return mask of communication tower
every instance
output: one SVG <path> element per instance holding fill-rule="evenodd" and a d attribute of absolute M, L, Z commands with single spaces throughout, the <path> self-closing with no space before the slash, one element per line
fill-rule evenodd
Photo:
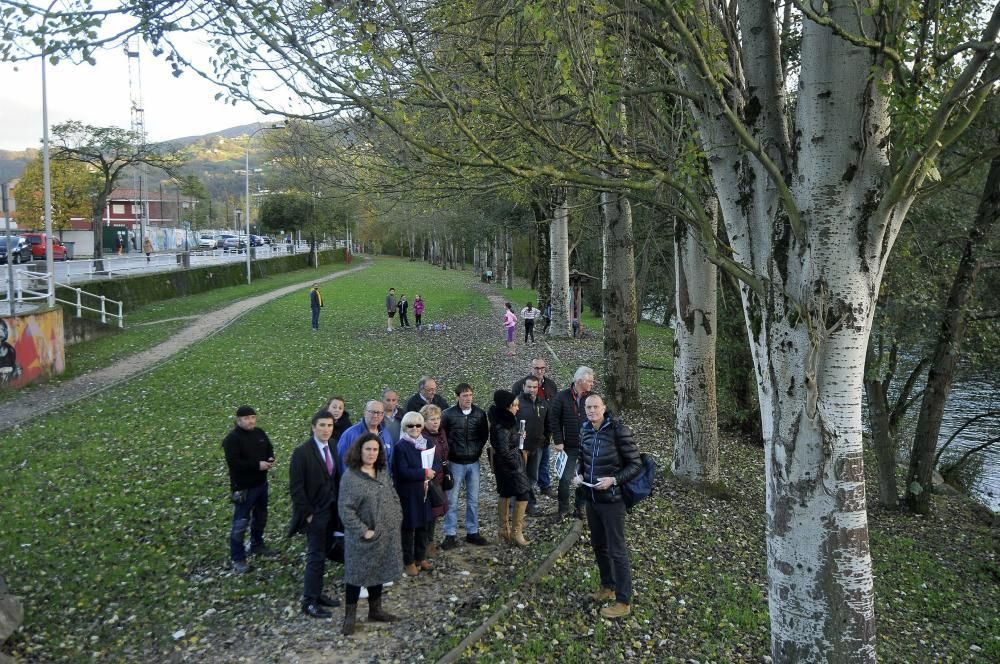
<path fill-rule="evenodd" d="M 141 79 L 140 37 L 132 36 L 124 46 L 128 61 L 131 120 L 131 129 L 135 142 L 134 148 L 136 155 L 145 147 L 146 135 Z M 147 227 L 149 223 L 149 213 L 148 196 L 144 195 L 147 188 L 145 164 L 138 163 L 133 169 L 133 189 L 135 193 L 133 204 L 133 214 L 141 229 L 135 241 L 135 250 L 141 250 L 142 244 L 147 235 Z"/>

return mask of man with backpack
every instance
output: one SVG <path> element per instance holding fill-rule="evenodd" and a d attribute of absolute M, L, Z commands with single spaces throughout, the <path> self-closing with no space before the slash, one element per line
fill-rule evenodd
<path fill-rule="evenodd" d="M 572 481 L 573 487 L 582 487 L 593 548 L 600 575 L 600 589 L 591 595 L 591 599 L 600 602 L 615 600 L 614 604 L 601 609 L 602 616 L 613 620 L 629 615 L 632 595 L 631 566 L 624 534 L 626 507 L 623 496 L 624 486 L 644 469 L 630 428 L 606 414 L 606 407 L 600 395 L 590 394 L 585 401 L 586 420 L 581 429 L 577 472 Z"/>

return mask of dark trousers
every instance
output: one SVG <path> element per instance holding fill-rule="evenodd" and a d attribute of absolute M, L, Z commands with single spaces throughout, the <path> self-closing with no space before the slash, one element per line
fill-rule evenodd
<path fill-rule="evenodd" d="M 420 328 L 420 327 L 422 323 L 422 314 L 415 314 L 415 322 L 417 327 Z"/>
<path fill-rule="evenodd" d="M 319 323 L 320 307 L 312 307 L 311 311 L 312 315 L 312 329 L 319 329 Z"/>
<path fill-rule="evenodd" d="M 540 466 L 544 448 L 529 451 L 527 457 L 525 470 L 531 487 L 529 501 L 529 505 L 535 505 L 537 501 L 535 490 L 536 485 L 538 481 Z"/>
<path fill-rule="evenodd" d="M 611 503 L 597 503 L 587 500 L 586 505 L 592 545 L 599 571 L 601 587 L 615 589 L 616 601 L 631 605 L 632 587 L 630 558 L 625 541 L 624 530 L 626 510 L 623 501 Z"/>
<path fill-rule="evenodd" d="M 399 311 L 400 321 L 400 325 L 404 327 L 409 327 L 410 325 L 408 318 L 407 310 L 403 309 Z"/>
<path fill-rule="evenodd" d="M 538 487 L 544 491 L 549 488 L 551 484 L 550 467 L 550 445 L 546 444 L 541 451 L 541 456 L 539 464 L 538 477 Z"/>
<path fill-rule="evenodd" d="M 345 584 L 346 605 L 356 605 L 359 600 L 361 587 L 349 584 Z M 381 598 L 383 589 L 383 585 L 379 584 L 374 586 L 367 586 L 369 599 L 370 603 Z"/>
<path fill-rule="evenodd" d="M 267 520 L 268 510 L 268 482 L 261 485 L 247 490 L 246 499 L 243 503 L 234 505 L 234 513 L 231 526 L 230 538 L 230 556 L 232 561 L 242 561 L 246 560 L 245 540 L 246 530 L 250 530 L 251 541 L 250 546 L 253 551 L 263 546 L 263 535 Z"/>
<path fill-rule="evenodd" d="M 425 525 L 417 528 L 409 529 L 405 527 L 401 528 L 401 536 L 404 565 L 409 565 L 426 559 L 426 530 Z"/>
<path fill-rule="evenodd" d="M 544 320 L 544 326 L 542 332 L 544 334 L 548 333 L 551 323 L 551 318 L 549 317 L 545 317 Z"/>
<path fill-rule="evenodd" d="M 533 332 L 534 324 L 534 319 L 524 319 L 524 340 L 527 344 L 530 334 L 531 341 L 534 342 L 535 341 Z"/>
<path fill-rule="evenodd" d="M 583 500 L 578 492 L 572 488 L 571 483 L 573 477 L 576 471 L 579 453 L 579 448 L 574 448 L 564 447 L 567 457 L 567 462 L 562 476 L 560 479 L 558 489 L 558 504 L 560 513 L 565 513 L 570 511 L 570 498 L 572 493 L 574 496 L 573 505 L 574 509 L 582 508 L 582 504 Z"/>
<path fill-rule="evenodd" d="M 332 543 L 335 524 L 336 502 L 328 509 L 316 513 L 308 525 L 306 559 L 303 586 L 303 604 L 313 604 L 317 602 L 323 589 L 323 580 L 328 549 Z"/>

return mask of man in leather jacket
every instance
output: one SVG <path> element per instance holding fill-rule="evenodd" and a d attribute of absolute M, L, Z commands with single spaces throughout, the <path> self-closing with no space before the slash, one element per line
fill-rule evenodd
<path fill-rule="evenodd" d="M 458 497 L 461 484 L 465 482 L 467 499 L 465 525 L 466 531 L 466 542 L 476 545 L 484 545 L 489 543 L 479 532 L 478 515 L 480 475 L 480 458 L 489 438 L 489 424 L 486 412 L 473 403 L 473 389 L 468 383 L 462 383 L 454 389 L 458 400 L 455 405 L 443 410 L 441 425 L 447 436 L 449 451 L 449 465 L 455 482 L 448 495 L 449 507 L 443 525 L 445 538 L 439 547 L 444 550 L 452 549 L 457 546 Z"/>

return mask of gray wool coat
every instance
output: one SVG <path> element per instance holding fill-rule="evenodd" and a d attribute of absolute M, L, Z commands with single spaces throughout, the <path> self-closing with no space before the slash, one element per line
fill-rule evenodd
<path fill-rule="evenodd" d="M 388 472 L 380 471 L 374 479 L 357 469 L 348 469 L 341 481 L 339 501 L 339 512 L 345 536 L 344 582 L 359 587 L 375 586 L 400 579 L 403 567 L 401 537 L 402 514 L 398 496 Z M 373 539 L 366 541 L 361 537 L 368 528 L 375 532 Z"/>

